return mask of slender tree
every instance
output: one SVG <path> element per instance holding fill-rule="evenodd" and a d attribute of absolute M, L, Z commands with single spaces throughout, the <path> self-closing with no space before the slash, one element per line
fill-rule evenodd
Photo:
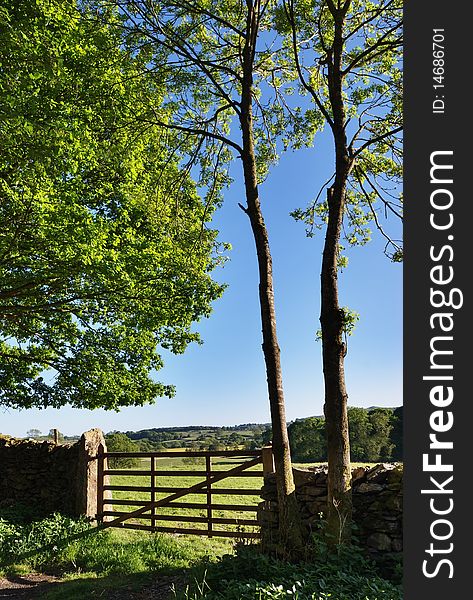
<path fill-rule="evenodd" d="M 151 107 L 146 115 L 137 115 L 137 119 L 159 125 L 182 133 L 183 140 L 191 140 L 195 150 L 192 158 L 200 162 L 201 183 L 208 186 L 210 195 L 217 193 L 219 186 L 229 181 L 219 166 L 235 155 L 242 163 L 246 202 L 240 206 L 249 219 L 256 247 L 259 275 L 259 295 L 264 352 L 273 436 L 273 444 L 280 516 L 280 552 L 289 552 L 302 547 L 302 535 L 291 465 L 287 432 L 279 346 L 277 340 L 272 261 L 267 230 L 263 216 L 258 186 L 275 156 L 274 138 L 280 130 L 282 114 L 275 103 L 269 111 L 259 85 L 272 61 L 272 47 L 260 42 L 262 31 L 269 28 L 271 0 L 226 0 L 222 1 L 186 0 L 130 0 L 117 3 L 124 18 L 124 31 L 134 37 L 138 46 L 150 48 L 148 77 L 165 61 L 166 85 L 170 92 L 167 105 L 169 112 L 168 119 L 157 118 Z"/>
<path fill-rule="evenodd" d="M 344 233 L 349 244 L 364 243 L 369 239 L 368 224 L 371 220 L 386 239 L 385 253 L 394 261 L 400 260 L 402 252 L 400 243 L 387 234 L 382 219 L 382 213 L 401 216 L 399 190 L 401 147 L 401 49 L 402 3 L 398 0 L 284 0 L 276 16 L 277 27 L 285 34 L 291 62 L 303 93 L 308 95 L 313 104 L 306 118 L 311 119 L 314 113 L 322 117 L 332 135 L 334 147 L 334 171 L 327 181 L 326 201 L 319 201 L 322 189 L 309 209 L 295 212 L 295 216 L 308 222 L 310 234 L 315 227 L 320 227 L 319 217 L 326 226 L 321 273 L 321 311 L 320 315 L 325 393 L 325 412 L 328 446 L 328 513 L 327 530 L 329 541 L 337 543 L 349 540 L 352 508 L 350 456 L 344 362 L 347 351 L 346 334 L 353 325 L 353 314 L 339 305 L 338 268 L 345 263 L 341 253 L 341 238 Z"/>

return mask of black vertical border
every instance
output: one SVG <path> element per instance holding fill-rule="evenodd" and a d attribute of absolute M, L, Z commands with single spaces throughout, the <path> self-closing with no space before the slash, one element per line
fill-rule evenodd
<path fill-rule="evenodd" d="M 470 379 L 473 370 L 471 298 L 469 294 L 473 277 L 471 242 L 473 238 L 473 197 L 469 174 L 473 175 L 472 118 L 473 95 L 470 91 L 473 78 L 473 37 L 471 4 L 467 2 L 406 0 L 404 7 L 405 27 L 404 64 L 405 82 L 404 101 L 405 135 L 404 158 L 405 240 L 404 289 L 404 418 L 405 430 L 404 573 L 404 600 L 445 600 L 473 597 L 471 588 L 473 529 L 473 495 L 471 483 L 473 479 L 473 398 Z M 429 496 L 420 491 L 434 487 L 428 479 L 436 473 L 424 473 L 422 467 L 422 455 L 429 451 L 430 415 L 434 408 L 429 400 L 429 391 L 433 384 L 422 379 L 429 372 L 432 331 L 428 318 L 434 310 L 430 305 L 430 246 L 452 245 L 455 255 L 451 264 L 455 270 L 452 286 L 462 289 L 465 303 L 461 309 L 454 310 L 453 373 L 454 401 L 449 409 L 453 412 L 454 426 L 442 439 L 453 439 L 454 449 L 442 453 L 444 462 L 453 462 L 453 512 L 447 516 L 455 527 L 451 539 L 441 542 L 432 539 L 429 529 L 436 517 L 429 508 Z M 453 150 L 454 180 L 453 228 L 447 232 L 435 231 L 430 225 L 430 154 L 439 150 Z M 432 37 L 435 28 L 445 28 L 445 88 L 442 92 L 433 90 Z M 432 572 L 443 557 L 452 561 L 454 577 L 450 578 L 450 566 L 443 564 L 435 577 L 427 578 L 422 571 L 423 560 L 429 559 L 428 569 Z M 434 114 L 431 107 L 436 93 L 445 96 L 445 114 Z M 453 543 L 452 552 L 430 556 L 426 552 L 432 542 L 437 548 L 445 550 Z M 438 481 L 445 480 L 446 473 L 439 473 Z M 446 239 L 448 234 L 455 236 L 452 241 Z"/>

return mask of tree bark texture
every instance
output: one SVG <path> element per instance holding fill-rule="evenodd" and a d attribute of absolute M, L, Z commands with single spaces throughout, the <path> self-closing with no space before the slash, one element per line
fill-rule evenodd
<path fill-rule="evenodd" d="M 325 389 L 325 400 L 324 411 L 326 423 L 328 451 L 328 489 L 327 540 L 331 545 L 350 541 L 352 513 L 350 449 L 347 410 L 347 401 L 348 397 L 345 384 L 344 361 L 346 350 L 344 339 L 344 314 L 339 305 L 338 290 L 338 252 L 345 204 L 346 188 L 351 166 L 345 130 L 346 119 L 343 97 L 343 79 L 342 66 L 344 9 L 334 8 L 333 15 L 335 24 L 333 46 L 327 57 L 329 97 L 332 110 L 333 120 L 332 130 L 335 144 L 335 180 L 327 195 L 328 207 L 328 220 L 323 255 L 321 275 L 321 317 L 323 366 Z"/>

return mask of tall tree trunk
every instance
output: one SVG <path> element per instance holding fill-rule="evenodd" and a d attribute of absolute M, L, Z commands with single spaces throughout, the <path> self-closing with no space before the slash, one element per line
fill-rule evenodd
<path fill-rule="evenodd" d="M 273 449 L 278 500 L 279 526 L 279 554 L 291 557 L 299 556 L 304 546 L 304 537 L 294 485 L 286 420 L 279 347 L 277 338 L 271 254 L 267 231 L 259 201 L 253 132 L 252 101 L 252 45 L 250 41 L 244 51 L 244 68 L 242 88 L 240 124 L 242 132 L 243 148 L 242 158 L 247 206 L 243 209 L 249 217 L 256 247 L 259 272 L 259 294 L 263 341 L 262 346 L 265 360 L 273 439 Z M 253 31 L 250 23 L 247 31 Z"/>
<path fill-rule="evenodd" d="M 339 305 L 338 292 L 338 271 L 337 267 L 340 237 L 344 211 L 347 182 L 351 167 L 345 130 L 345 112 L 343 98 L 343 77 L 342 68 L 343 34 L 342 27 L 345 15 L 344 9 L 334 9 L 333 14 L 335 24 L 333 47 L 327 58 L 329 95 L 333 118 L 332 130 L 335 144 L 335 178 L 333 187 L 328 190 L 328 219 L 321 271 L 321 314 L 320 318 L 322 333 L 323 365 L 325 388 L 325 402 L 324 409 L 327 433 L 328 457 L 328 492 L 327 539 L 330 544 L 346 543 L 350 540 L 352 513 L 351 472 L 347 404 L 348 397 L 345 384 L 344 362 L 346 347 L 343 339 L 344 333 L 344 314 Z"/>
<path fill-rule="evenodd" d="M 327 434 L 328 460 L 328 498 L 327 531 L 329 543 L 336 544 L 349 541 L 351 530 L 352 501 L 351 496 L 351 473 L 347 405 L 348 397 L 345 384 L 344 363 L 346 348 L 343 338 L 344 324 L 343 312 L 338 303 L 337 259 L 341 222 L 341 208 L 343 204 L 343 192 L 332 187 L 329 191 L 329 219 L 323 255 L 321 275 L 321 314 L 320 318 L 322 333 L 323 365 L 325 388 L 325 401 L 324 410 Z"/>
<path fill-rule="evenodd" d="M 273 439 L 273 448 L 278 498 L 279 515 L 280 553 L 292 555 L 303 547 L 302 527 L 295 492 L 287 430 L 280 358 L 280 350 L 277 338 L 272 269 L 272 261 L 267 231 L 261 210 L 256 179 L 255 158 L 250 144 L 250 150 L 244 147 L 243 162 L 247 207 L 246 212 L 250 220 L 257 253 L 259 273 L 259 295 L 263 340 L 262 346 L 265 360 Z"/>

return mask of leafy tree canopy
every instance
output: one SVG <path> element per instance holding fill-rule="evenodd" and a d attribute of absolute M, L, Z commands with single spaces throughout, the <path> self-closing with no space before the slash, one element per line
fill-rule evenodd
<path fill-rule="evenodd" d="M 162 367 L 158 346 L 179 353 L 199 337 L 190 326 L 211 311 L 210 304 L 223 291 L 208 275 L 217 263 L 215 232 L 206 227 L 214 206 L 203 204 L 181 159 L 173 132 L 133 119 L 137 109 L 152 94 L 155 101 L 166 93 L 156 82 L 137 77 L 148 59 L 145 48 L 131 52 L 121 43 L 118 14 L 95 7 L 93 15 L 74 3 L 62 0 L 0 0 L 0 92 L 2 96 L 0 182 L 0 404 L 17 408 L 71 405 L 75 407 L 114 409 L 151 402 L 159 395 L 173 395 L 173 387 L 155 382 L 149 373 Z"/>
<path fill-rule="evenodd" d="M 315 461 L 319 462 L 327 460 L 326 436 L 325 423 L 323 419 L 316 417 L 311 417 L 303 419 L 298 419 L 294 421 L 289 425 L 288 430 L 292 456 L 293 460 L 297 462 L 303 462 L 307 461 L 311 462 Z"/>
<path fill-rule="evenodd" d="M 42 433 L 40 430 L 33 428 L 34 429 L 30 429 L 26 432 L 26 436 L 30 438 L 37 438 L 41 437 Z"/>
<path fill-rule="evenodd" d="M 275 24 L 278 31 L 284 35 L 287 54 L 287 72 L 293 69 L 293 78 L 299 82 L 299 93 L 309 97 L 313 104 L 305 113 L 305 118 L 319 129 L 321 121 L 336 135 L 334 107 L 343 103 L 344 119 L 342 136 L 350 166 L 343 214 L 344 224 L 343 235 L 348 245 L 365 245 L 370 239 L 373 225 L 386 240 L 385 254 L 396 263 L 402 260 L 402 242 L 386 229 L 388 216 L 402 219 L 402 195 L 401 191 L 402 157 L 402 0 L 347 0 L 337 3 L 330 0 L 281 0 L 275 13 Z M 307 223 L 307 232 L 310 237 L 328 221 L 328 201 L 323 193 L 333 182 L 335 176 L 332 172 L 306 209 L 296 209 L 292 216 Z M 340 69 L 339 76 L 342 92 L 339 99 L 334 91 L 334 59 Z M 334 57 L 334 35 L 341 26 L 342 46 L 340 56 Z M 339 254 L 338 261 L 340 267 L 346 266 L 347 258 Z M 284 93 L 283 80 L 280 93 Z"/>
<path fill-rule="evenodd" d="M 382 408 L 369 409 L 358 407 L 349 407 L 348 412 L 351 459 L 358 462 L 371 462 L 397 460 L 402 460 L 402 438 L 399 434 L 402 429 L 402 407 L 394 409 Z M 289 425 L 288 430 L 293 460 L 297 462 L 319 462 L 327 460 L 327 447 L 325 419 L 321 417 L 311 417 L 295 420 Z"/>
<path fill-rule="evenodd" d="M 118 432 L 114 432 L 112 433 L 108 433 L 105 437 L 107 451 L 112 452 L 136 452 L 141 450 L 136 443 L 129 439 L 126 434 Z M 137 459 L 132 457 L 113 457 L 109 459 L 109 466 L 112 468 L 129 468 L 135 466 L 137 463 Z"/>
<path fill-rule="evenodd" d="M 362 461 L 373 462 L 381 460 L 391 460 L 394 446 L 391 437 L 391 432 L 393 427 L 394 417 L 393 411 L 389 409 L 378 408 L 370 410 L 354 407 L 348 407 L 348 413 L 352 461 Z"/>

